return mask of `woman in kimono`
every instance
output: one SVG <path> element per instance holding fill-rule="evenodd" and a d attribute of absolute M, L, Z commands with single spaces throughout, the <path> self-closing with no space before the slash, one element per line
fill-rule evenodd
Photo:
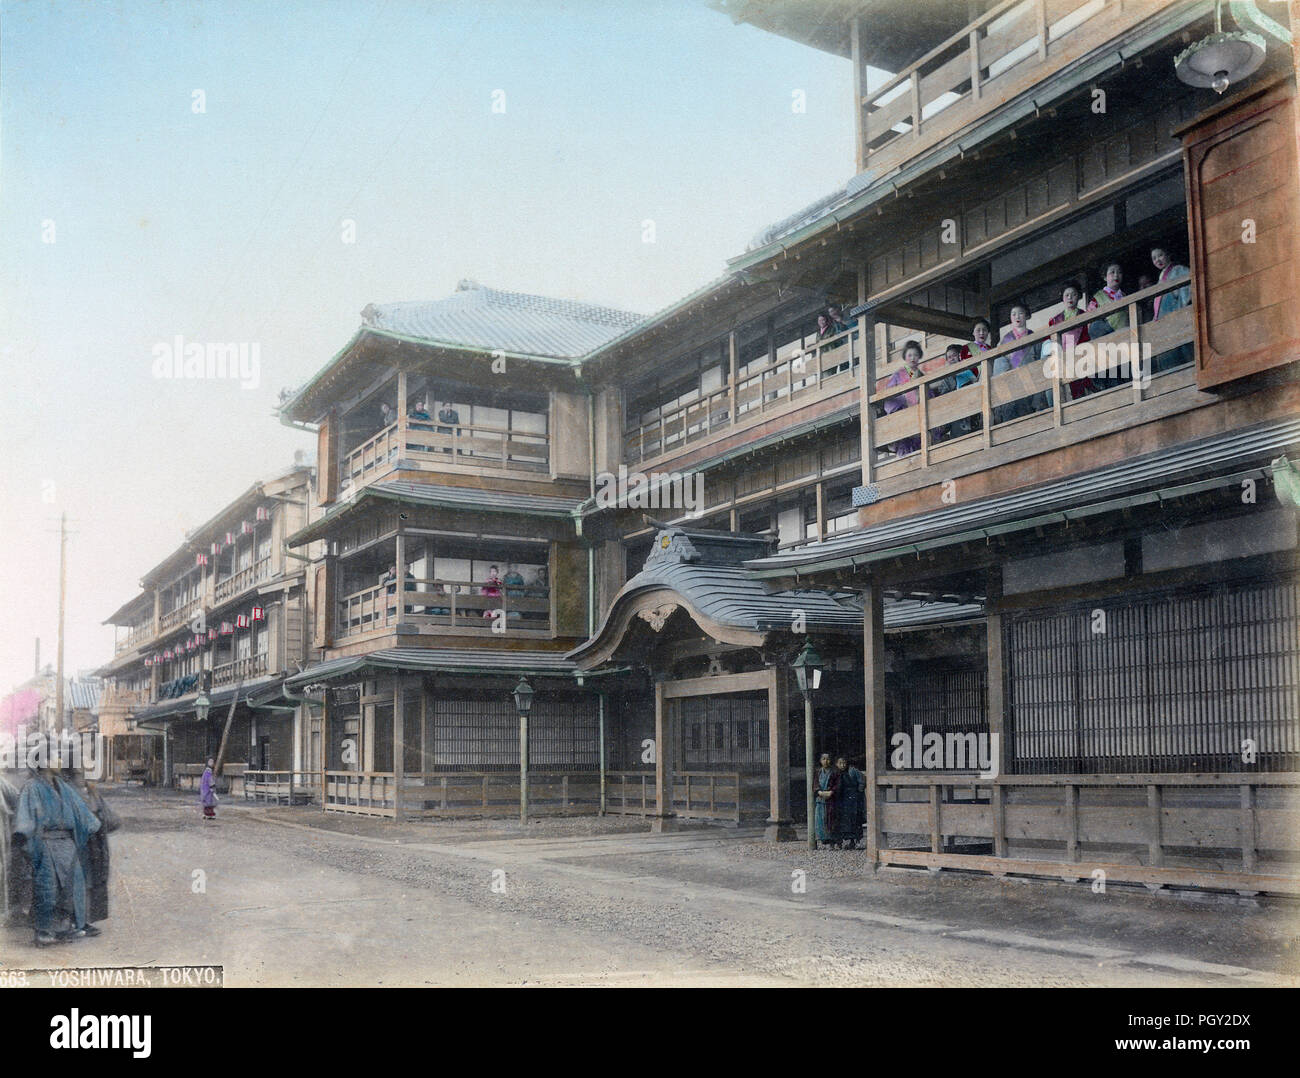
<path fill-rule="evenodd" d="M 1061 332 L 1060 337 L 1061 361 L 1063 371 L 1066 357 L 1079 345 L 1089 341 L 1088 327 L 1084 322 L 1085 313 L 1079 305 L 1083 294 L 1076 283 L 1071 281 L 1066 283 L 1062 289 L 1063 310 L 1049 320 L 1049 326 L 1062 325 L 1067 322 L 1078 320 L 1073 328 Z M 1091 376 L 1070 380 L 1068 386 L 1071 400 L 1078 399 L 1096 388 Z M 1045 346 L 1053 343 L 1046 341 Z"/>
<path fill-rule="evenodd" d="M 1190 285 L 1184 286 L 1154 298 L 1153 305 L 1153 321 L 1191 304 Z M 1190 276 L 1190 270 L 1184 265 L 1175 263 L 1166 250 L 1156 246 L 1151 251 L 1152 264 L 1159 272 L 1158 282 L 1163 283 L 1167 281 Z M 1193 358 L 1193 346 L 1188 342 L 1162 353 L 1152 361 L 1152 374 L 1191 362 Z"/>
<path fill-rule="evenodd" d="M 903 350 L 903 365 L 885 382 L 885 388 L 892 388 L 922 377 L 924 372 L 920 368 L 922 353 L 921 346 L 915 341 L 906 341 Z M 917 389 L 888 398 L 882 405 L 884 413 L 888 415 L 916 405 L 920 399 Z M 899 457 L 920 451 L 920 438 L 919 434 L 901 439 L 889 447 L 895 456 Z"/>
<path fill-rule="evenodd" d="M 820 768 L 814 777 L 816 785 L 814 811 L 814 824 L 816 840 L 821 845 L 830 845 L 835 839 L 833 811 L 832 804 L 840 779 L 839 773 L 832 767 L 830 753 L 822 753 L 820 759 Z"/>
<path fill-rule="evenodd" d="M 200 781 L 200 801 L 203 811 L 204 820 L 215 820 L 216 816 L 215 809 L 218 800 L 215 788 L 215 782 L 213 773 L 214 765 L 214 760 L 208 759 Z"/>
<path fill-rule="evenodd" d="M 1052 405 L 1050 392 L 1037 393 L 1001 406 L 994 410 L 994 422 L 1001 422 L 1029 414 L 1035 411 Z M 1038 346 L 1032 345 L 998 357 L 993 362 L 993 372 L 995 376 L 1030 364 L 1038 359 Z M 1011 308 L 1011 325 L 999 344 L 1006 345 L 1028 336 L 1034 332 L 1028 327 L 1029 311 L 1025 305 L 1017 304 Z"/>

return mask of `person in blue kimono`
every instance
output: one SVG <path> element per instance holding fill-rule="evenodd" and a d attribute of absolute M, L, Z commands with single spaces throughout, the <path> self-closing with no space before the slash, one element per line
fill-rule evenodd
<path fill-rule="evenodd" d="M 815 836 L 819 845 L 829 845 L 836 840 L 833 813 L 833 802 L 840 779 L 839 773 L 832 767 L 830 753 L 823 753 L 820 757 L 820 767 L 814 777 L 816 785 L 815 790 L 814 820 Z"/>
<path fill-rule="evenodd" d="M 834 836 L 842 848 L 854 849 L 861 838 L 865 819 L 865 776 L 855 768 L 850 766 L 846 757 L 841 756 L 836 759 L 836 768 L 839 778 L 833 803 Z"/>
<path fill-rule="evenodd" d="M 87 921 L 87 897 L 82 855 L 88 839 L 100 829 L 101 824 L 75 789 L 52 770 L 46 769 L 34 776 L 21 790 L 14 825 L 15 836 L 21 836 L 31 861 L 32 875 L 32 914 L 36 946 L 48 946 L 61 940 L 99 935 L 99 930 Z M 55 913 L 63 913 L 70 920 L 70 928 L 56 933 Z"/>

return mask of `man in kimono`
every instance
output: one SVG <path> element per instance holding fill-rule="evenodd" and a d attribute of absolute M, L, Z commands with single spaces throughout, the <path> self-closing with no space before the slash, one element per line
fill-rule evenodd
<path fill-rule="evenodd" d="M 19 796 L 19 789 L 0 773 L 0 925 L 6 923 L 14 911 L 11 908 L 11 892 L 15 886 L 11 871 L 11 859 L 16 854 L 11 845 L 11 838 Z"/>
<path fill-rule="evenodd" d="M 855 768 L 850 766 L 845 756 L 839 756 L 836 761 L 836 770 L 839 775 L 833 806 L 834 835 L 842 848 L 855 848 L 862 835 L 863 825 L 865 821 L 865 776 Z"/>
<path fill-rule="evenodd" d="M 99 935 L 99 930 L 87 922 L 86 882 L 81 855 L 90 836 L 102 826 L 73 787 L 59 778 L 53 770 L 45 769 L 33 777 L 21 790 L 13 832 L 22 838 L 31 861 L 33 894 L 32 911 L 36 946 L 47 946 L 64 939 Z M 69 915 L 71 927 L 56 935 L 54 921 L 57 910 Z"/>

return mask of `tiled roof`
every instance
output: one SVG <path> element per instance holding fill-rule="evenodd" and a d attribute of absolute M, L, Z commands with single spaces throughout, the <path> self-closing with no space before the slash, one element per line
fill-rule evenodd
<path fill-rule="evenodd" d="M 473 281 L 461 281 L 452 297 L 434 301 L 402 302 L 367 306 L 361 314 L 366 325 L 378 330 L 434 343 L 527 355 L 572 359 L 581 357 L 643 321 L 643 315 L 579 302 L 487 288 Z"/>
<path fill-rule="evenodd" d="M 285 687 L 293 692 L 302 691 L 305 687 L 373 670 L 443 672 L 515 676 L 524 675 L 545 675 L 574 676 L 577 667 L 560 652 L 518 651 L 484 648 L 475 649 L 429 648 L 389 648 L 362 655 L 339 658 L 314 664 L 286 679 Z"/>

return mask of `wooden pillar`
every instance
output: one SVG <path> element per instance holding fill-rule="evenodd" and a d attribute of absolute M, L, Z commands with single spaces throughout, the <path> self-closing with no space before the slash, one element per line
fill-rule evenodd
<path fill-rule="evenodd" d="M 818 541 L 824 541 L 826 536 L 826 520 L 824 483 L 819 481 L 815 486 L 816 506 L 816 522 Z"/>
<path fill-rule="evenodd" d="M 872 408 L 869 402 L 874 392 L 876 357 L 876 322 L 873 315 L 865 314 L 860 317 L 861 335 L 863 354 L 859 379 L 860 393 L 860 410 L 862 473 L 864 486 L 874 481 L 874 430 Z"/>
<path fill-rule="evenodd" d="M 673 780 L 673 762 L 676 751 L 676 741 L 672 710 L 674 705 L 664 697 L 664 687 L 662 682 L 655 682 L 655 689 L 655 777 L 657 804 L 657 811 L 652 820 L 652 830 L 658 832 L 671 829 L 675 815 L 672 802 Z"/>
<path fill-rule="evenodd" d="M 853 113 L 854 120 L 856 169 L 860 172 L 866 168 L 865 114 L 864 110 L 865 70 L 862 57 L 861 36 L 861 20 L 856 17 L 850 20 L 850 47 L 852 67 L 852 88 L 854 104 Z"/>
<path fill-rule="evenodd" d="M 1068 860 L 1076 862 L 1080 859 L 1078 821 L 1079 787 L 1072 783 L 1065 787 L 1066 802 L 1065 807 L 1066 816 L 1065 820 L 1067 855 Z"/>
<path fill-rule="evenodd" d="M 405 705 L 403 687 L 403 673 L 397 672 L 394 677 L 393 726 L 393 782 L 394 820 L 400 823 L 403 819 L 402 788 L 404 783 L 405 717 Z"/>
<path fill-rule="evenodd" d="M 329 744 L 330 696 L 330 691 L 327 687 L 322 693 L 321 726 L 321 756 L 320 760 L 321 778 L 321 805 L 323 810 L 327 803 L 327 797 L 328 781 L 327 776 L 330 755 Z"/>
<path fill-rule="evenodd" d="M 990 570 L 986 579 L 986 641 L 988 706 L 987 713 L 993 763 L 996 769 L 992 797 L 994 833 L 994 857 L 1007 857 L 1004 797 L 1004 789 L 1000 784 L 1006 772 L 1006 756 L 1004 710 L 1004 663 L 1002 621 L 999 610 L 1002 596 L 1002 569 L 999 565 Z"/>
<path fill-rule="evenodd" d="M 1148 833 L 1149 861 L 1152 866 L 1159 866 L 1163 864 L 1163 848 L 1162 791 L 1160 785 L 1151 784 L 1147 785 L 1148 808 Z"/>
<path fill-rule="evenodd" d="M 395 612 L 394 616 L 397 623 L 403 622 L 404 618 L 406 560 L 406 536 L 399 520 L 395 542 L 395 571 L 396 575 L 395 590 L 396 603 L 394 608 Z"/>
<path fill-rule="evenodd" d="M 787 671 L 784 664 L 769 665 L 768 708 L 769 734 L 769 813 L 766 823 L 765 838 L 769 841 L 795 841 L 797 837 L 792 819 L 789 789 L 789 700 Z"/>
<path fill-rule="evenodd" d="M 1253 787 L 1244 783 L 1240 788 L 1240 834 L 1242 854 L 1242 872 L 1253 873 L 1257 871 L 1255 792 Z"/>
<path fill-rule="evenodd" d="M 737 422 L 738 392 L 737 386 L 738 374 L 738 340 L 736 331 L 733 329 L 728 336 L 729 374 L 729 411 L 730 421 L 733 426 Z"/>
<path fill-rule="evenodd" d="M 864 614 L 864 658 L 866 811 L 867 815 L 866 848 L 873 864 L 878 863 L 882 842 L 881 819 L 882 789 L 877 781 L 887 758 L 885 708 L 885 647 L 883 627 L 883 594 L 881 584 L 872 579 L 863 592 Z"/>

